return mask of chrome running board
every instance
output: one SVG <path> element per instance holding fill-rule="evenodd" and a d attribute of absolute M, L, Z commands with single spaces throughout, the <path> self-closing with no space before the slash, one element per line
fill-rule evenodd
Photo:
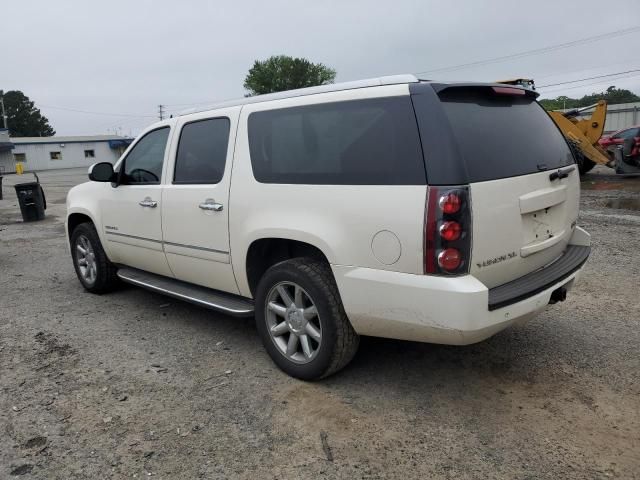
<path fill-rule="evenodd" d="M 235 295 L 210 289 L 178 280 L 158 275 L 129 267 L 122 267 L 117 270 L 118 277 L 125 282 L 153 291 L 227 314 L 237 316 L 252 316 L 254 312 L 253 302 L 249 299 Z"/>

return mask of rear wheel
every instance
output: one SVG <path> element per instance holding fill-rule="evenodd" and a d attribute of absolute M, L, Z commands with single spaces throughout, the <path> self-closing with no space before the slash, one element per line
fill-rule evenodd
<path fill-rule="evenodd" d="M 85 289 L 93 293 L 104 293 L 112 290 L 118 285 L 118 279 L 115 266 L 109 261 L 103 249 L 96 230 L 92 223 L 82 223 L 73 230 L 70 241 L 72 257 L 75 270 L 79 280 Z"/>
<path fill-rule="evenodd" d="M 296 378 L 311 380 L 328 376 L 346 366 L 356 353 L 360 339 L 349 322 L 345 312 L 331 271 L 326 263 L 310 258 L 298 258 L 276 264 L 267 271 L 259 283 L 256 298 L 256 324 L 264 346 L 273 360 L 283 371 Z"/>

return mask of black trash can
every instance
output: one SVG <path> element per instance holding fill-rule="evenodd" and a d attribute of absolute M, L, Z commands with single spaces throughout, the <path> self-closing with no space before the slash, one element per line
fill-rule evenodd
<path fill-rule="evenodd" d="M 26 183 L 16 184 L 15 188 L 19 203 L 23 219 L 26 222 L 41 220 L 45 218 L 45 210 L 46 206 L 44 194 L 41 185 L 37 182 Z"/>

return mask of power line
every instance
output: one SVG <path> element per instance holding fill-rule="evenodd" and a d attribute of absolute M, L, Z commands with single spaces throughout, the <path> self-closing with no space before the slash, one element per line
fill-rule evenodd
<path fill-rule="evenodd" d="M 167 104 L 164 104 L 165 107 L 184 106 L 192 106 L 206 104 L 211 104 L 220 102 L 220 100 L 210 100 L 212 101 L 207 101 L 188 103 Z"/>
<path fill-rule="evenodd" d="M 631 73 L 640 72 L 640 68 L 631 70 L 620 72 L 590 77 L 583 78 L 570 81 L 561 82 L 552 84 L 542 85 L 536 88 L 542 88 L 575 83 L 590 80 L 604 78 L 620 75 Z"/>
<path fill-rule="evenodd" d="M 605 84 L 609 82 L 599 80 L 598 81 L 584 84 L 570 87 L 559 88 L 546 91 L 542 94 L 547 95 L 552 93 L 561 92 L 568 90 L 576 89 L 594 85 Z M 636 73 L 638 74 L 628 75 L 624 77 L 620 77 L 616 78 L 616 82 L 633 78 L 640 76 L 640 73 Z"/>
<path fill-rule="evenodd" d="M 148 125 L 154 121 L 144 118 L 129 118 L 127 119 L 122 119 L 116 123 L 102 124 L 95 127 L 96 130 L 109 130 L 118 127 L 128 126 L 129 128 L 136 127 L 142 127 Z"/>
<path fill-rule="evenodd" d="M 41 107 L 52 109 L 56 109 L 66 111 L 78 113 L 98 115 L 114 116 L 125 117 L 149 117 L 153 118 L 153 115 L 139 115 L 127 113 L 117 113 L 101 112 L 81 110 L 64 107 L 53 106 L 41 104 L 37 104 Z"/>
<path fill-rule="evenodd" d="M 540 48 L 483 60 L 433 69 L 416 72 L 417 73 L 431 73 L 460 70 L 466 68 L 488 64 L 501 62 L 506 60 L 547 53 L 567 48 L 578 45 L 591 43 L 608 38 L 613 38 L 633 33 L 640 31 L 640 26 L 637 26 L 593 36 L 558 44 Z"/>
<path fill-rule="evenodd" d="M 585 68 L 566 70 L 554 70 L 554 73 L 548 73 L 544 75 L 540 75 L 536 74 L 532 76 L 537 81 L 540 79 L 554 77 L 559 77 L 565 75 L 574 73 L 587 72 L 598 69 L 600 70 L 619 65 L 627 65 L 630 63 L 637 61 L 637 56 L 632 58 L 628 58 L 622 61 L 617 61 L 613 63 L 609 63 L 603 64 L 601 63 L 596 66 Z"/>

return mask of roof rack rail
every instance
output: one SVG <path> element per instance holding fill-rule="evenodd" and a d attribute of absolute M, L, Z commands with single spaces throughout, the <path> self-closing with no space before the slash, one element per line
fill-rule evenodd
<path fill-rule="evenodd" d="M 415 75 L 409 74 L 403 74 L 366 79 L 304 88 L 268 94 L 247 97 L 240 99 L 225 101 L 202 108 L 194 108 L 181 112 L 176 116 L 181 116 L 216 109 L 269 101 L 323 93 L 377 86 L 411 83 L 416 83 L 420 81 Z"/>

